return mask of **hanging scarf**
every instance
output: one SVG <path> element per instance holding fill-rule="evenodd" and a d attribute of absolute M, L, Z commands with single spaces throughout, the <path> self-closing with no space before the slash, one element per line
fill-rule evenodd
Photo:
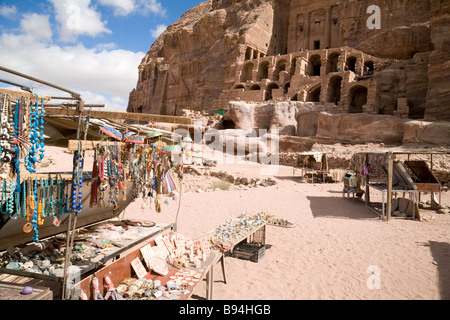
<path fill-rule="evenodd" d="M 365 176 L 372 175 L 372 170 L 370 164 L 366 163 L 365 163 L 360 173 L 361 176 Z"/>
<path fill-rule="evenodd" d="M 96 156 L 96 152 L 95 152 L 93 164 L 92 174 L 91 183 L 90 203 L 90 208 L 98 204 L 98 186 L 99 174 Z"/>

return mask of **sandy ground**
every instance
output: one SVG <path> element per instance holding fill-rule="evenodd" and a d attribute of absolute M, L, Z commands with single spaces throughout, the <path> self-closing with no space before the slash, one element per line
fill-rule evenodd
<path fill-rule="evenodd" d="M 167 197 L 168 204 L 162 203 L 162 213 L 156 213 L 153 204 L 142 210 L 142 199 L 136 200 L 121 214 L 122 218 L 171 223 L 175 222 L 179 202 L 178 231 L 191 239 L 199 238 L 227 221 L 245 212 L 250 215 L 266 212 L 296 224 L 295 228 L 266 227 L 266 254 L 258 263 L 230 257 L 226 258 L 227 284 L 223 282 L 220 264 L 215 267 L 214 299 L 248 300 L 271 299 L 275 300 L 322 299 L 434 299 L 450 299 L 450 214 L 439 214 L 435 211 L 421 210 L 422 215 L 429 217 L 424 222 L 396 218 L 386 222 L 366 208 L 363 201 L 359 199 L 354 200 L 342 197 L 342 183 L 306 183 L 298 176 L 293 176 L 292 167 L 279 166 L 277 171 L 269 176 L 277 182 L 274 186 L 250 188 L 246 190 L 232 186 L 228 191 L 210 189 L 215 178 L 185 174 L 180 202 Z M 240 176 L 267 178 L 261 174 L 264 165 L 249 163 L 239 164 L 219 164 L 209 170 L 230 172 Z M 48 147 L 48 165 L 39 171 L 70 170 L 72 155 L 57 148 Z M 206 287 L 204 281 L 194 292 L 193 299 L 204 299 Z M 450 193 L 442 192 L 443 204 L 450 205 Z M 85 168 L 89 171 L 93 162 L 87 161 Z M 375 201 L 380 195 L 372 195 Z M 203 192 L 196 192 L 201 187 Z"/>
<path fill-rule="evenodd" d="M 450 215 L 435 215 L 434 221 L 422 222 L 395 218 L 386 223 L 366 208 L 363 202 L 342 198 L 342 184 L 306 184 L 292 177 L 292 167 L 279 167 L 276 186 L 255 188 L 247 190 L 182 194 L 178 231 L 193 239 L 199 237 L 231 218 L 237 217 L 243 212 L 254 214 L 263 211 L 295 223 L 297 227 L 288 229 L 272 226 L 266 226 L 266 254 L 258 263 L 232 258 L 226 258 L 227 284 L 223 284 L 220 266 L 216 265 L 215 299 L 377 299 L 450 299 L 449 271 L 450 267 Z M 176 214 L 177 203 L 173 201 L 163 207 L 163 212 L 157 215 L 150 210 L 142 213 L 139 200 L 127 208 L 124 216 L 130 218 L 148 218 L 154 221 L 172 222 Z M 380 289 L 374 289 L 371 280 L 379 274 Z M 204 297 L 204 288 L 200 287 L 196 292 L 199 298 Z"/>

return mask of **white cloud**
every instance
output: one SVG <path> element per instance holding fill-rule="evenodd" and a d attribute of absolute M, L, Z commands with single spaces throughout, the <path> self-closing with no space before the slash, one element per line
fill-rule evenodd
<path fill-rule="evenodd" d="M 23 14 L 23 18 L 20 23 L 22 32 L 31 36 L 38 39 L 50 39 L 53 35 L 49 20 L 49 16 L 33 13 Z"/>
<path fill-rule="evenodd" d="M 134 0 L 99 0 L 99 3 L 106 6 L 110 6 L 114 8 L 114 15 L 121 16 L 125 16 L 129 14 L 135 10 L 136 9 Z"/>
<path fill-rule="evenodd" d="M 89 49 L 81 45 L 58 46 L 52 43 L 40 41 L 28 34 L 17 35 L 4 33 L 0 37 L 0 60 L 3 66 L 54 84 L 81 94 L 82 99 L 89 103 L 104 103 L 113 108 L 125 107 L 128 100 L 129 92 L 135 87 L 138 77 L 138 72 L 137 68 L 145 54 L 144 52 L 133 52 L 125 50 L 103 48 L 101 51 L 97 48 Z M 2 72 L 1 76 L 5 79 L 9 79 L 22 84 L 34 87 L 39 95 L 41 90 L 49 89 L 38 83 L 31 83 L 27 80 L 16 78 L 12 79 Z M 116 99 L 102 101 L 103 96 L 117 97 Z M 68 96 L 67 94 L 60 92 L 56 95 Z M 118 101 L 125 102 L 119 105 Z M 95 97 L 95 101 L 89 101 Z"/>
<path fill-rule="evenodd" d="M 5 17 L 3 18 L 13 19 L 14 17 L 17 13 L 17 9 L 14 5 L 9 7 L 10 6 L 4 5 L 0 5 L 0 16 Z"/>
<path fill-rule="evenodd" d="M 110 42 L 112 43 L 102 43 L 95 46 L 95 49 L 98 51 L 106 51 L 110 50 L 117 49 L 117 46 L 118 47 L 116 43 Z"/>
<path fill-rule="evenodd" d="M 132 13 L 138 13 L 144 15 L 151 13 L 162 16 L 166 16 L 166 10 L 159 1 L 155 0 L 99 0 L 100 4 L 113 7 L 114 11 L 114 15 L 120 16 L 124 16 L 128 15 Z"/>
<path fill-rule="evenodd" d="M 72 42 L 76 41 L 77 37 L 81 35 L 86 35 L 94 37 L 104 33 L 112 33 L 106 26 L 106 22 L 102 21 L 100 13 L 96 11 L 95 7 L 91 6 L 90 0 L 49 0 L 53 5 L 56 13 L 55 17 L 59 24 L 60 30 L 59 29 L 60 40 L 67 42 Z"/>
<path fill-rule="evenodd" d="M 95 104 L 104 105 L 104 108 L 93 108 L 93 110 L 97 110 L 104 111 L 102 110 L 115 111 L 126 111 L 128 103 L 128 99 L 125 99 L 121 97 L 115 96 L 106 95 L 99 93 L 82 90 L 78 91 L 85 102 L 86 100 L 86 104 Z"/>
<path fill-rule="evenodd" d="M 161 4 L 161 3 L 156 0 L 137 0 L 135 1 L 139 4 L 137 5 L 142 9 L 145 14 L 149 12 L 155 14 L 163 16 L 167 15 L 166 14 L 166 10 Z"/>
<path fill-rule="evenodd" d="M 166 25 L 160 24 L 162 25 L 158 25 L 155 29 L 151 29 L 150 32 L 152 36 L 152 37 L 157 38 L 159 37 L 161 33 L 165 31 L 167 27 Z"/>
<path fill-rule="evenodd" d="M 105 104 L 104 110 L 126 110 L 130 91 L 135 88 L 138 78 L 138 67 L 146 53 L 119 49 L 115 43 L 99 43 L 93 48 L 88 48 L 76 40 L 79 35 L 87 35 L 96 36 L 104 32 L 110 32 L 97 9 L 92 5 L 93 1 L 89 0 L 48 0 L 53 4 L 55 17 L 58 28 L 52 32 L 51 17 L 42 14 L 32 13 L 23 14 L 19 28 L 13 28 L 0 34 L 0 64 L 5 67 L 46 81 L 81 94 L 81 98 L 88 104 Z M 34 93 L 41 95 L 64 96 L 69 96 L 69 94 L 32 81 L 17 77 L 0 71 L 0 77 L 32 88 Z M 54 38 L 58 36 L 64 40 L 63 44 L 58 43 Z M 72 22 L 72 27 L 79 23 L 79 28 L 70 28 Z M 59 103 L 58 99 L 50 103 Z M 0 82 L 1 87 L 5 86 Z"/>

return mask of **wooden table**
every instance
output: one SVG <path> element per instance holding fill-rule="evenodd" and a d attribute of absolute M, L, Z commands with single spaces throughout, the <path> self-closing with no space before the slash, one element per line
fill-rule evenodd
<path fill-rule="evenodd" d="M 137 278 L 135 273 L 130 263 L 138 258 L 142 259 L 140 249 L 149 244 L 154 245 L 154 239 L 149 239 L 146 243 L 130 251 L 119 259 L 112 262 L 108 265 L 92 274 L 78 283 L 76 287 L 83 290 L 87 294 L 88 300 L 92 300 L 91 283 L 93 277 L 98 277 L 100 291 L 104 288 L 104 278 L 107 274 L 116 287 L 119 283 L 128 278 Z M 201 266 L 197 269 L 190 263 L 188 267 L 178 268 L 174 267 L 168 264 L 168 273 L 163 276 L 152 271 L 147 272 L 144 276 L 145 279 L 154 281 L 159 280 L 163 286 L 167 284 L 171 277 L 181 270 L 191 270 L 201 274 L 201 277 L 192 286 L 188 286 L 187 289 L 189 292 L 180 296 L 181 301 L 189 299 L 200 284 L 202 280 L 206 280 L 206 299 L 210 300 L 213 299 L 214 271 L 214 265 L 222 259 L 223 253 L 216 250 L 211 250 L 205 261 L 201 261 Z M 101 292 L 104 297 L 106 292 Z"/>
<path fill-rule="evenodd" d="M 245 240 L 247 240 L 247 242 L 251 242 L 251 238 L 256 232 L 260 230 L 264 232 L 264 245 L 265 243 L 265 228 L 268 222 L 264 222 L 264 223 L 260 225 L 255 228 L 250 230 L 244 235 L 238 238 L 232 243 L 231 247 L 227 250 L 219 249 L 221 250 L 212 250 L 218 253 L 217 259 L 213 261 L 213 265 L 208 274 L 207 281 L 207 287 L 209 287 L 209 291 L 207 291 L 207 297 L 209 293 L 210 294 L 209 298 L 212 299 L 213 294 L 214 272 L 214 267 L 219 261 L 221 264 L 223 280 L 226 285 L 227 281 L 225 263 L 225 257 L 233 250 L 236 245 Z M 214 236 L 215 232 L 215 230 L 200 238 L 205 238 L 209 240 Z"/>

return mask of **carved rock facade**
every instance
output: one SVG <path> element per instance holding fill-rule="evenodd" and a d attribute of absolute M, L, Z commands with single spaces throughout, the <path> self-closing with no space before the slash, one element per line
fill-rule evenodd
<path fill-rule="evenodd" d="M 402 118 L 433 120 L 450 120 L 449 57 L 449 36 L 448 31 L 450 6 L 447 1 L 431 0 L 377 0 L 380 28 L 373 30 L 367 22 L 378 12 L 368 10 L 374 1 L 328 0 L 212 0 L 201 3 L 188 11 L 156 40 L 139 66 L 139 78 L 136 88 L 131 92 L 127 111 L 174 115 L 183 115 L 183 109 L 207 111 L 228 107 L 229 101 L 247 101 L 259 103 L 277 100 L 310 102 L 323 105 L 335 104 L 334 113 L 360 113 L 392 115 Z"/>

